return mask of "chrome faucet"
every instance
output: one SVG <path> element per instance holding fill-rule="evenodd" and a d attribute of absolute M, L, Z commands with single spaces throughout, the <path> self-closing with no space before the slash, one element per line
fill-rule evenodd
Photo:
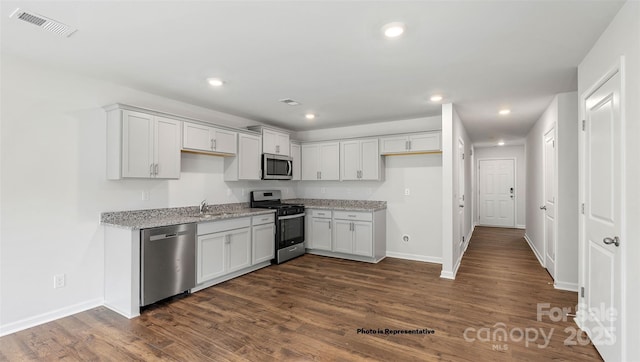
<path fill-rule="evenodd" d="M 208 205 L 207 204 L 206 199 L 205 199 L 200 203 L 199 212 L 200 210 L 200 214 L 202 214 L 205 210 Z"/>

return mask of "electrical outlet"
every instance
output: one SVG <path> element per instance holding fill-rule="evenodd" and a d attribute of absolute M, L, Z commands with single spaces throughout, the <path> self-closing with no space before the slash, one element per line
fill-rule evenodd
<path fill-rule="evenodd" d="M 231 189 L 227 189 L 226 193 L 227 197 L 231 196 L 232 192 L 232 191 Z"/>
<path fill-rule="evenodd" d="M 148 201 L 150 198 L 150 191 L 146 190 L 144 190 L 143 192 L 142 190 L 142 194 L 141 197 L 142 201 Z"/>
<path fill-rule="evenodd" d="M 320 191 L 322 194 L 326 193 L 326 188 L 322 187 L 320 190 Z"/>
<path fill-rule="evenodd" d="M 245 189 L 243 189 L 245 188 L 241 189 L 241 196 L 245 196 Z"/>
<path fill-rule="evenodd" d="M 54 275 L 54 288 L 61 288 L 65 286 L 66 282 L 65 274 L 57 274 L 59 275 Z"/>
<path fill-rule="evenodd" d="M 410 190 L 409 188 L 405 188 L 404 193 L 405 196 L 409 196 L 410 194 Z"/>

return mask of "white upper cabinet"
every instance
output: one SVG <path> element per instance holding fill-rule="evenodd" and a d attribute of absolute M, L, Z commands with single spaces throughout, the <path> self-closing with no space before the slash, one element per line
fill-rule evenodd
<path fill-rule="evenodd" d="M 290 156 L 290 138 L 289 134 L 288 134 L 264 128 L 262 131 L 263 135 L 263 153 L 277 154 L 281 155 Z"/>
<path fill-rule="evenodd" d="M 194 123 L 184 122 L 183 129 L 183 133 L 182 148 L 186 150 L 200 151 L 226 154 L 233 155 L 237 153 L 237 133 L 232 131 L 216 128 Z"/>
<path fill-rule="evenodd" d="M 255 180 L 260 180 L 261 178 L 261 137 L 257 135 L 238 133 L 238 152 L 236 157 L 225 157 L 224 163 L 225 170 L 224 181 Z"/>
<path fill-rule="evenodd" d="M 301 148 L 302 172 L 302 180 L 339 180 L 340 174 L 340 146 L 339 142 L 328 142 L 324 143 L 303 144 Z"/>
<path fill-rule="evenodd" d="M 441 151 L 441 131 L 433 131 L 429 132 L 392 136 L 380 138 L 380 154 L 384 155 L 389 154 L 417 153 L 436 152 Z"/>
<path fill-rule="evenodd" d="M 373 139 L 352 140 L 340 142 L 340 174 L 341 180 L 380 180 L 381 159 L 378 150 L 378 138 L 371 138 Z"/>
<path fill-rule="evenodd" d="M 290 143 L 290 155 L 292 158 L 292 180 L 301 180 L 301 148 L 300 144 L 294 143 Z"/>
<path fill-rule="evenodd" d="M 177 179 L 180 175 L 180 139 L 182 122 L 180 121 L 151 114 L 122 108 L 118 105 L 107 108 L 107 177 L 111 179 L 132 178 L 154 178 Z"/>

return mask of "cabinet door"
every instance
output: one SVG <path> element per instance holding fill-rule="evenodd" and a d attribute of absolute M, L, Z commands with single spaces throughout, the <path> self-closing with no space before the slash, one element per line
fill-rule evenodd
<path fill-rule="evenodd" d="M 301 180 L 301 145 L 291 143 L 290 148 L 290 154 L 292 158 L 292 180 Z"/>
<path fill-rule="evenodd" d="M 276 133 L 276 153 L 279 154 L 283 155 L 290 156 L 290 152 L 289 148 L 290 142 L 290 138 L 289 134 L 280 133 Z"/>
<path fill-rule="evenodd" d="M 153 167 L 154 159 L 153 155 L 154 141 L 154 117 L 144 113 L 124 110 L 123 113 L 123 126 L 122 135 L 123 139 L 122 168 L 122 177 L 143 178 L 148 178 L 153 177 Z"/>
<path fill-rule="evenodd" d="M 256 264 L 273 259 L 275 251 L 275 224 L 269 223 L 252 227 L 252 264 Z"/>
<path fill-rule="evenodd" d="M 211 127 L 206 126 L 192 123 L 184 122 L 183 127 L 183 134 L 182 147 L 185 149 L 189 149 L 205 151 L 213 151 L 213 144 L 212 140 L 213 136 Z"/>
<path fill-rule="evenodd" d="M 270 130 L 264 129 L 263 130 L 262 140 L 263 144 L 262 149 L 263 153 L 265 153 L 276 154 L 277 138 L 276 132 Z"/>
<path fill-rule="evenodd" d="M 440 132 L 431 132 L 429 133 L 410 135 L 409 139 L 410 143 L 410 151 L 413 152 L 439 151 L 441 147 L 440 144 Z"/>
<path fill-rule="evenodd" d="M 331 219 L 317 218 L 312 218 L 311 231 L 311 240 L 312 248 L 316 249 L 332 251 L 332 242 L 331 224 L 332 223 Z"/>
<path fill-rule="evenodd" d="M 240 134 L 238 138 L 239 148 L 237 158 L 238 156 L 238 179 L 243 180 L 260 180 L 260 174 L 261 168 L 260 164 L 261 154 L 261 142 L 260 137 L 246 134 Z"/>
<path fill-rule="evenodd" d="M 408 136 L 395 136 L 391 137 L 380 138 L 381 150 L 381 154 L 396 153 L 400 153 L 407 152 L 408 140 Z"/>
<path fill-rule="evenodd" d="M 154 158 L 155 168 L 155 178 L 178 179 L 180 176 L 180 151 L 181 147 L 180 136 L 180 132 L 181 122 L 179 121 L 162 117 L 156 117 L 155 130 L 154 129 L 155 138 L 154 142 L 155 146 Z"/>
<path fill-rule="evenodd" d="M 352 222 L 345 220 L 334 220 L 334 236 L 333 251 L 338 252 L 351 254 L 353 251 L 352 242 L 353 244 L 353 233 L 351 229 Z"/>
<path fill-rule="evenodd" d="M 362 140 L 360 143 L 361 165 L 360 168 L 361 172 L 360 177 L 361 180 L 380 180 L 380 155 L 378 149 L 378 139 L 370 139 L 368 140 Z"/>
<path fill-rule="evenodd" d="M 250 227 L 234 230 L 227 232 L 227 249 L 228 253 L 227 274 L 247 267 L 251 265 L 251 246 Z"/>
<path fill-rule="evenodd" d="M 340 175 L 339 172 L 340 167 L 339 146 L 338 142 L 332 143 L 320 144 L 320 148 L 319 152 L 320 156 L 320 180 L 339 180 Z"/>
<path fill-rule="evenodd" d="M 368 222 L 359 222 L 355 221 L 357 222 L 353 222 L 353 254 L 356 254 L 366 256 L 373 256 L 373 227 L 372 223 Z"/>
<path fill-rule="evenodd" d="M 226 237 L 226 233 L 223 232 L 217 233 L 198 236 L 197 241 L 197 283 L 199 284 L 226 274 L 225 265 L 225 254 L 227 238 Z"/>
<path fill-rule="evenodd" d="M 356 140 L 354 141 L 345 141 L 340 143 L 340 176 L 341 180 L 356 180 L 360 179 L 361 152 L 360 148 L 361 142 Z"/>
<path fill-rule="evenodd" d="M 318 180 L 318 172 L 320 171 L 319 158 L 319 147 L 316 143 L 312 145 L 302 145 L 301 150 L 301 168 L 302 180 Z"/>
<path fill-rule="evenodd" d="M 217 129 L 215 129 L 215 133 L 214 137 L 213 146 L 214 151 L 223 153 L 236 154 L 237 152 L 237 133 L 232 131 Z"/>

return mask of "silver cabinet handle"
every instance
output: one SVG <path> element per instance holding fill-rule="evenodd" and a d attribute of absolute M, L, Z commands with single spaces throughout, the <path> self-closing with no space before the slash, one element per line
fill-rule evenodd
<path fill-rule="evenodd" d="M 212 139 L 210 139 L 210 146 L 211 150 L 214 150 L 214 140 Z"/>
<path fill-rule="evenodd" d="M 608 237 L 606 237 L 603 239 L 603 243 L 607 245 L 611 245 L 612 244 L 616 246 L 617 247 L 619 247 L 620 243 L 619 237 L 616 236 L 612 238 Z"/>
<path fill-rule="evenodd" d="M 319 179 L 322 179 L 322 173 L 323 172 L 319 171 Z"/>
<path fill-rule="evenodd" d="M 158 175 L 159 171 L 159 164 L 155 164 L 154 171 L 156 176 Z"/>
<path fill-rule="evenodd" d="M 215 150 L 217 149 L 217 141 L 218 140 L 214 139 L 213 140 L 212 148 Z"/>
<path fill-rule="evenodd" d="M 408 145 L 408 150 L 411 150 L 412 146 L 411 140 L 409 140 L 408 143 L 409 147 Z"/>
<path fill-rule="evenodd" d="M 545 206 L 541 206 L 540 209 L 543 210 L 547 210 L 546 204 Z"/>
<path fill-rule="evenodd" d="M 405 141 L 405 150 L 409 150 L 409 141 Z"/>
<path fill-rule="evenodd" d="M 276 153 L 278 153 L 279 155 L 280 151 L 280 145 L 276 145 Z"/>
<path fill-rule="evenodd" d="M 153 176 L 154 166 L 153 162 L 151 165 L 150 163 L 150 168 L 149 172 L 150 176 Z"/>

